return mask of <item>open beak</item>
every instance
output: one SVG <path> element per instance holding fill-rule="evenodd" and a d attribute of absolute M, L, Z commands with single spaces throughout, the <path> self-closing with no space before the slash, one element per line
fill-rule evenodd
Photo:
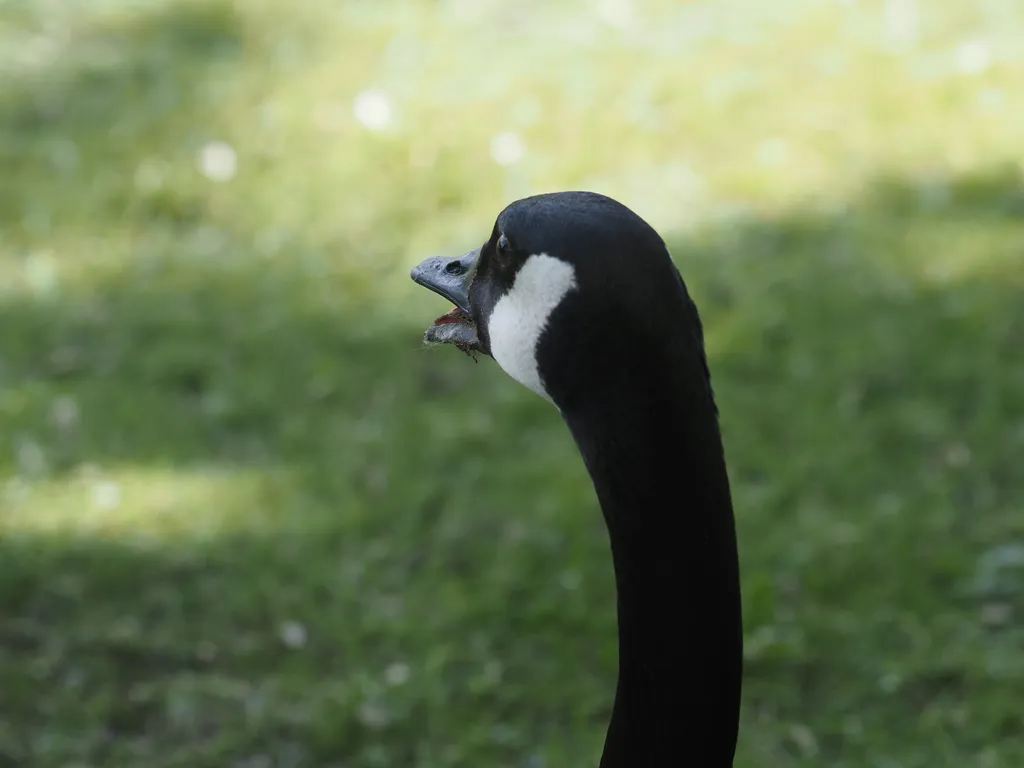
<path fill-rule="evenodd" d="M 475 274 L 479 253 L 479 248 L 456 258 L 430 257 L 414 267 L 410 275 L 412 280 L 447 299 L 456 305 L 451 311 L 437 318 L 424 334 L 424 341 L 429 344 L 451 343 L 466 352 L 481 349 L 469 302 L 469 288 Z"/>

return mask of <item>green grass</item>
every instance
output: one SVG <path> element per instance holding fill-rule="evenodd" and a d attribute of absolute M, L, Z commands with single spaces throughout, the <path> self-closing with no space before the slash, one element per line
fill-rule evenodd
<path fill-rule="evenodd" d="M 419 346 L 422 329 L 443 304 L 408 280 L 408 268 L 426 254 L 464 249 L 483 240 L 502 204 L 527 192 L 584 187 L 615 195 L 655 223 L 667 238 L 703 312 L 735 493 L 743 563 L 748 668 L 738 766 L 1012 767 L 1024 764 L 1020 694 L 1024 687 L 1024 205 L 1023 12 L 1015 0 L 919 2 L 916 34 L 880 2 L 635 2 L 632 25 L 617 27 L 581 3 L 246 1 L 0 2 L 0 766 L 345 766 L 582 766 L 596 764 L 614 689 L 614 588 L 605 532 L 587 476 L 556 413 L 489 363 Z M 393 122 L 370 132 L 352 117 L 352 100 L 373 86 L 391 97 Z M 200 173 L 196 156 L 212 140 L 236 149 L 237 175 L 218 183 Z M 491 138 L 506 130 L 521 135 L 527 154 L 508 168 L 490 159 Z"/>

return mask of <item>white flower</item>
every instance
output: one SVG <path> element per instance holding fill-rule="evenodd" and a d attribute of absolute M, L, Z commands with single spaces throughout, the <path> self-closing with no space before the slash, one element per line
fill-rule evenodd
<path fill-rule="evenodd" d="M 202 173 L 209 179 L 216 182 L 224 182 L 233 178 L 237 170 L 237 155 L 233 147 L 225 142 L 215 141 L 205 145 L 199 153 L 199 166 Z"/>
<path fill-rule="evenodd" d="M 398 686 L 402 685 L 408 681 L 410 676 L 410 667 L 406 663 L 397 662 L 389 665 L 385 671 L 385 681 L 392 686 Z"/>
<path fill-rule="evenodd" d="M 776 138 L 762 142 L 757 149 L 757 155 L 758 159 L 763 165 L 776 166 L 785 163 L 789 150 L 788 143 L 784 140 Z"/>
<path fill-rule="evenodd" d="M 77 424 L 79 415 L 78 405 L 74 398 L 67 396 L 61 396 L 54 401 L 51 408 L 51 416 L 55 424 L 58 428 L 66 430 L 72 428 Z"/>
<path fill-rule="evenodd" d="M 521 161 L 526 154 L 526 147 L 519 135 L 514 132 L 509 131 L 497 135 L 493 138 L 490 148 L 492 157 L 499 165 L 506 166 L 512 165 Z"/>
<path fill-rule="evenodd" d="M 94 485 L 92 491 L 93 504 L 97 507 L 104 510 L 111 510 L 116 508 L 120 505 L 122 496 L 120 487 L 117 483 L 110 481 L 103 481 Z"/>
<path fill-rule="evenodd" d="M 308 638 L 308 634 L 306 629 L 302 624 L 292 621 L 287 621 L 282 624 L 279 629 L 279 636 L 286 647 L 293 649 L 299 649 L 306 645 Z"/>
<path fill-rule="evenodd" d="M 597 12 L 603 21 L 613 27 L 621 29 L 628 27 L 633 19 L 633 8 L 630 0 L 598 0 L 597 7 Z"/>
<path fill-rule="evenodd" d="M 968 41 L 959 47 L 956 54 L 956 61 L 957 69 L 964 74 L 975 75 L 983 73 L 990 66 L 991 58 L 989 50 L 985 44 L 979 41 Z"/>
<path fill-rule="evenodd" d="M 353 105 L 353 111 L 356 118 L 365 128 L 374 131 L 381 131 L 390 126 L 392 119 L 392 111 L 390 102 L 386 94 L 376 89 L 370 89 L 364 91 L 357 96 Z"/>

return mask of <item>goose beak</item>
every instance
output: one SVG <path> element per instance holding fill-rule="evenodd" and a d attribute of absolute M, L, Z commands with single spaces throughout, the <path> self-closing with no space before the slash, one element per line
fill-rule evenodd
<path fill-rule="evenodd" d="M 424 341 L 429 344 L 452 343 L 464 351 L 481 350 L 469 302 L 469 288 L 475 274 L 479 253 L 479 248 L 456 258 L 430 257 L 412 269 L 410 276 L 413 281 L 451 301 L 455 306 L 451 311 L 437 318 L 424 334 Z"/>

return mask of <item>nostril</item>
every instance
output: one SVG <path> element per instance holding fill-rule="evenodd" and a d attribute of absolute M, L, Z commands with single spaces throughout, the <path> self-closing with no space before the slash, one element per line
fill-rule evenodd
<path fill-rule="evenodd" d="M 445 267 L 445 272 L 452 276 L 456 276 L 461 275 L 464 271 L 463 265 L 458 261 L 450 261 Z"/>

